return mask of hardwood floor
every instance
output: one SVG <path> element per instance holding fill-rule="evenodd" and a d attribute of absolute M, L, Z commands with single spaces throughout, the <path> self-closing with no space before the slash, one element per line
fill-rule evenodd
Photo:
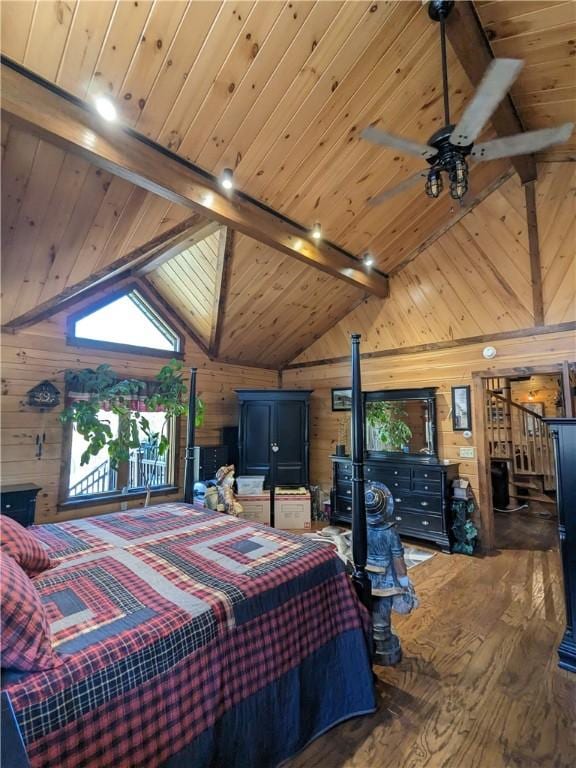
<path fill-rule="evenodd" d="M 496 520 L 497 540 L 502 548 L 492 557 L 472 557 L 439 554 L 411 571 L 422 606 L 408 618 L 395 615 L 395 626 L 403 645 L 404 659 L 395 669 L 376 667 L 379 708 L 375 714 L 344 723 L 321 737 L 282 768 L 537 768 L 573 768 L 576 764 L 576 676 L 557 668 L 556 648 L 562 633 L 564 616 L 554 522 L 547 520 L 514 523 L 505 518 Z"/>

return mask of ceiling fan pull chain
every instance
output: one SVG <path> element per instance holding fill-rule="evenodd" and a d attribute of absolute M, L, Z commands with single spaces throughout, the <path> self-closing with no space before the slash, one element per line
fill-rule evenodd
<path fill-rule="evenodd" d="M 443 90 L 445 124 L 446 126 L 450 125 L 449 95 L 448 90 L 448 74 L 447 67 L 446 44 L 445 22 L 445 18 L 441 18 L 440 25 L 441 46 L 442 64 Z"/>

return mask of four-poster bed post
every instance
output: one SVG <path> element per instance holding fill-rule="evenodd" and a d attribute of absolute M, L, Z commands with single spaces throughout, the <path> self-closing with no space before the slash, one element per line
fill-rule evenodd
<path fill-rule="evenodd" d="M 196 411 L 196 384 L 197 368 L 190 368 L 190 378 L 188 412 L 187 437 L 185 465 L 184 500 L 187 503 L 193 503 L 194 499 L 194 457 L 195 435 Z"/>
<path fill-rule="evenodd" d="M 370 610 L 371 606 L 371 583 L 366 571 L 367 555 L 367 529 L 364 487 L 364 414 L 360 364 L 360 334 L 352 334 L 352 411 L 351 415 L 352 423 L 352 547 L 353 567 L 352 582 L 362 603 Z"/>

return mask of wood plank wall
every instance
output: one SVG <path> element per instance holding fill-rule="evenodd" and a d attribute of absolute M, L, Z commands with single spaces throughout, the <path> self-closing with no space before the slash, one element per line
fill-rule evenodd
<path fill-rule="evenodd" d="M 0 401 L 2 420 L 0 435 L 2 484 L 33 482 L 43 487 L 38 497 L 36 518 L 37 522 L 55 521 L 118 510 L 119 503 L 63 510 L 57 509 L 59 480 L 62 459 L 63 427 L 59 421 L 60 407 L 43 413 L 24 404 L 26 392 L 43 379 L 50 379 L 63 393 L 65 368 L 93 367 L 108 362 L 117 371 L 128 376 L 152 378 L 165 361 L 159 358 L 69 346 L 65 337 L 65 316 L 61 314 L 19 334 L 2 334 L 2 394 Z M 205 424 L 197 433 L 198 445 L 219 444 L 221 426 L 237 424 L 235 387 L 268 387 L 277 385 L 277 375 L 275 371 L 215 363 L 198 351 L 188 337 L 185 342 L 185 367 L 198 366 L 198 390 L 206 404 Z M 182 419 L 177 463 L 179 484 L 182 489 L 186 422 Z M 38 433 L 46 433 L 43 458 L 35 459 L 35 439 Z M 166 497 L 154 497 L 154 501 L 175 500 L 178 495 Z M 142 500 L 134 500 L 129 506 L 142 506 Z"/>
<path fill-rule="evenodd" d="M 535 365 L 558 364 L 563 360 L 576 358 L 576 334 L 572 331 L 498 341 L 494 343 L 498 353 L 496 358 L 489 363 L 482 356 L 483 343 L 419 353 L 362 360 L 362 381 L 364 390 L 434 386 L 438 388 L 437 395 L 438 414 L 437 419 L 439 454 L 442 459 L 459 460 L 459 449 L 463 446 L 477 448 L 477 436 L 467 439 L 459 432 L 452 432 L 451 411 L 451 386 L 472 384 L 472 372 Z M 282 386 L 314 389 L 311 399 L 311 482 L 328 491 L 331 483 L 331 456 L 338 441 L 338 419 L 343 413 L 331 412 L 331 387 L 350 387 L 350 362 L 284 370 Z M 477 497 L 479 489 L 479 467 L 476 458 L 460 460 L 460 474 L 469 479 Z M 479 405 L 473 401 L 471 406 L 475 409 Z"/>
<path fill-rule="evenodd" d="M 350 365 L 348 361 L 314 366 L 314 362 L 349 356 L 351 332 L 362 333 L 362 352 L 390 351 L 390 355 L 362 360 L 364 390 L 438 386 L 438 426 L 440 458 L 458 460 L 461 446 L 477 447 L 477 435 L 468 440 L 451 428 L 451 386 L 472 384 L 472 372 L 536 365 L 556 365 L 565 360 L 576 361 L 576 335 L 572 330 L 531 336 L 533 320 L 524 193 L 514 176 L 421 254 L 410 265 L 391 279 L 391 297 L 384 301 L 368 299 L 298 357 L 290 368 L 283 370 L 283 385 L 313 388 L 312 404 L 311 479 L 327 490 L 330 485 L 330 457 L 338 438 L 338 415 L 331 412 L 330 388 L 350 385 Z M 576 172 L 571 163 L 540 164 L 537 200 L 541 247 L 545 324 L 552 325 L 576 320 L 575 208 Z M 479 466 L 477 459 L 461 461 L 461 474 L 469 478 L 476 495 L 479 489 Z M 471 336 L 526 331 L 521 337 L 488 341 L 466 342 Z M 497 348 L 497 357 L 489 363 L 482 356 L 482 349 L 488 342 Z M 409 352 L 410 346 L 445 343 L 447 348 Z M 405 348 L 402 355 L 393 351 Z"/>

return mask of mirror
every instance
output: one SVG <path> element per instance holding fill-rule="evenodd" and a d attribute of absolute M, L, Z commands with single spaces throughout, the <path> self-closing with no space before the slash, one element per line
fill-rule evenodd
<path fill-rule="evenodd" d="M 365 393 L 365 444 L 367 452 L 378 455 L 403 454 L 424 457 L 436 457 L 435 402 L 435 389 L 424 389 L 379 391 Z"/>

